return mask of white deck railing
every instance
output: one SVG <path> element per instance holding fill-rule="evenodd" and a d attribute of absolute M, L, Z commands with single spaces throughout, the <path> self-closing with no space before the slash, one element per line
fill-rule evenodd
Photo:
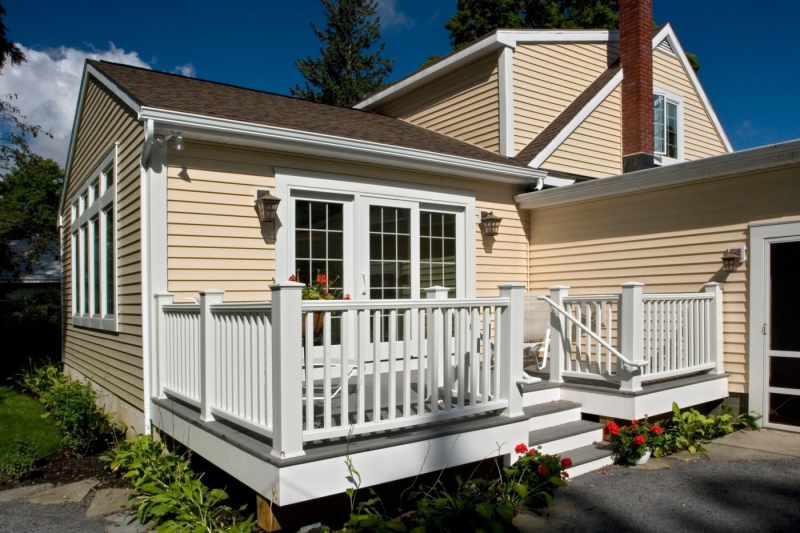
<path fill-rule="evenodd" d="M 501 285 L 499 298 L 477 299 L 447 299 L 447 288 L 432 287 L 424 300 L 358 301 L 301 301 L 302 285 L 289 282 L 272 285 L 272 303 L 224 304 L 222 290 L 202 291 L 200 305 L 175 305 L 170 294 L 157 295 L 158 331 L 156 395 L 169 395 L 199 407 L 202 421 L 210 421 L 217 417 L 272 438 L 274 455 L 288 457 L 303 454 L 303 442 L 413 426 L 496 410 L 509 417 L 522 414 L 521 396 L 515 384 L 522 365 L 523 284 Z"/>
<path fill-rule="evenodd" d="M 722 293 L 718 283 L 707 283 L 702 294 L 643 294 L 643 283 L 623 283 L 621 295 L 599 296 L 568 296 L 568 287 L 551 287 L 549 297 L 540 297 L 551 304 L 551 354 L 550 381 L 560 383 L 566 378 L 600 380 L 619 384 L 620 390 L 639 391 L 643 382 L 708 371 L 723 373 L 722 350 Z"/>

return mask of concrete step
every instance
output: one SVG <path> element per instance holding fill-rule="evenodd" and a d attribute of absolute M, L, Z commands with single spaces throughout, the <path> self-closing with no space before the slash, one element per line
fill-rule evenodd
<path fill-rule="evenodd" d="M 583 420 L 579 420 L 548 428 L 530 431 L 528 441 L 531 447 L 541 447 L 541 452 L 547 454 L 559 454 L 565 451 L 579 448 L 602 441 L 602 424 Z"/>
<path fill-rule="evenodd" d="M 569 457 L 572 461 L 572 466 L 567 469 L 570 479 L 578 476 L 601 468 L 613 464 L 614 460 L 613 452 L 610 446 L 606 443 L 597 443 L 570 450 L 565 451 L 560 454 L 562 458 Z"/>
<path fill-rule="evenodd" d="M 529 406 L 561 400 L 561 390 L 559 384 L 552 384 L 546 381 L 543 381 L 538 383 L 522 385 L 523 397 L 523 406 Z"/>
<path fill-rule="evenodd" d="M 573 402 L 559 400 L 550 402 L 534 405 L 524 407 L 523 409 L 526 415 L 530 416 L 529 423 L 529 431 L 538 430 L 556 426 L 567 423 L 581 420 L 581 405 L 577 403 Z"/>

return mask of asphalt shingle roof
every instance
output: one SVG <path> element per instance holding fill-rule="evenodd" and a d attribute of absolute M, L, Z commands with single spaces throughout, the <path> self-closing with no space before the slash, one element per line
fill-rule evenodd
<path fill-rule="evenodd" d="M 311 102 L 295 98 L 230 85 L 108 62 L 90 60 L 89 64 L 104 74 L 124 92 L 142 106 L 315 133 L 433 152 L 521 168 L 528 168 L 523 163 L 406 122 L 371 112 Z"/>

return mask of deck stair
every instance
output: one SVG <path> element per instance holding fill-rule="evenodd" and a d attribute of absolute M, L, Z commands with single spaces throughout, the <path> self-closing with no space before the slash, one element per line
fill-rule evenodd
<path fill-rule="evenodd" d="M 603 443 L 602 424 L 582 419 L 581 405 L 571 401 L 558 400 L 534 405 L 529 405 L 524 408 L 525 413 L 530 416 L 529 425 L 528 446 L 537 448 L 541 446 L 542 453 L 555 454 L 570 458 L 574 464 L 568 471 L 571 478 L 600 468 L 612 464 L 613 456 L 611 449 Z"/>

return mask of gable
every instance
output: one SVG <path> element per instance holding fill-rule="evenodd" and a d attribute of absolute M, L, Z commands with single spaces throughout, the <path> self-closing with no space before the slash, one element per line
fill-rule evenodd
<path fill-rule="evenodd" d="M 408 122 L 455 138 L 496 153 L 499 152 L 499 104 L 498 81 L 498 53 L 493 53 L 476 61 L 467 68 L 457 70 L 430 82 L 421 85 L 397 98 L 370 109 L 372 111 Z"/>

